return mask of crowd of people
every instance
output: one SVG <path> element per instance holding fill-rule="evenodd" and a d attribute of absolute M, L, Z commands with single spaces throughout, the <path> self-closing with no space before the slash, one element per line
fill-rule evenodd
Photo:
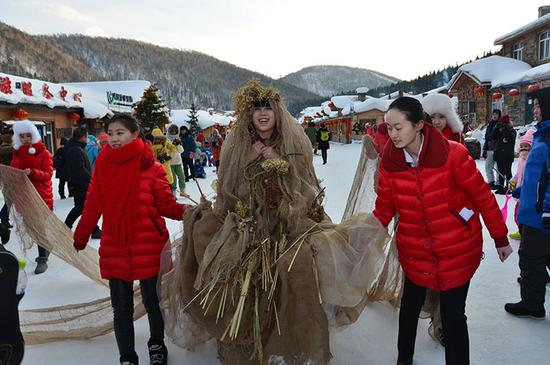
<path fill-rule="evenodd" d="M 355 237 L 331 222 L 321 203 L 325 193 L 313 168 L 313 157 L 319 149 L 326 165 L 332 136 L 326 126 L 311 123 L 303 130 L 288 112 L 277 91 L 252 81 L 239 90 L 235 99 L 236 121 L 230 135 L 224 136 L 215 129 L 210 137 L 194 136 L 186 126 L 168 125 L 165 131 L 157 127 L 144 135 L 136 119 L 119 113 L 106 122 L 97 138 L 82 127 L 74 128 L 71 139 L 65 140 L 53 156 L 46 148 L 35 125 L 28 121 L 14 122 L 13 131 L 1 136 L 0 161 L 24 172 L 51 211 L 54 200 L 52 181 L 55 166 L 60 198 L 65 199 L 65 183 L 75 203 L 64 222 L 71 229 L 80 216 L 74 235 L 74 249 L 84 251 L 90 238 L 100 238 L 99 263 L 102 278 L 109 281 L 115 335 L 121 365 L 138 364 L 133 323 L 133 282 L 138 280 L 151 334 L 147 344 L 151 364 L 167 364 L 168 353 L 164 342 L 165 325 L 173 326 L 187 312 L 199 328 L 217 341 L 219 357 L 223 364 L 269 363 L 279 358 L 288 363 L 330 363 L 328 310 L 318 301 L 324 294 L 315 263 L 323 260 L 323 252 L 313 249 L 320 234 L 333 238 L 341 246 L 353 246 L 353 239 L 368 241 L 369 237 Z M 469 364 L 469 337 L 465 309 L 470 282 L 483 257 L 482 217 L 502 263 L 512 254 L 506 223 L 492 191 L 517 197 L 516 220 L 519 230 L 509 236 L 519 240 L 520 302 L 505 304 L 505 311 L 515 316 L 545 317 L 544 301 L 550 254 L 550 87 L 532 93 L 537 128 L 520 137 L 519 149 L 515 151 L 516 133 L 508 116 L 495 109 L 488 123 L 483 151 L 487 183 L 464 145 L 463 126 L 447 95 L 430 94 L 421 101 L 410 97 L 399 97 L 390 104 L 383 122 L 370 132 L 380 160 L 377 176 L 375 209 L 369 217 L 381 231 L 397 220 L 395 242 L 405 281 L 400 301 L 396 357 L 399 365 L 413 364 L 418 318 L 428 292 L 438 292 L 446 364 Z M 168 285 L 169 315 L 163 318 L 157 286 L 160 280 L 161 254 L 169 237 L 164 217 L 184 221 L 184 232 Z M 217 194 L 214 204 L 202 197 L 198 205 L 181 204 L 177 199 L 186 196 L 185 183 L 203 174 L 205 165 L 213 165 L 218 173 Z M 4 245 L 10 240 L 9 206 L 5 205 L 0 213 L 0 236 Z M 38 244 L 36 274 L 46 272 L 49 252 Z M 336 300 L 323 297 L 325 304 L 343 308 L 344 297 Z M 511 174 L 515 153 L 519 155 L 518 170 Z M 226 298 L 236 293 L 234 302 Z"/>

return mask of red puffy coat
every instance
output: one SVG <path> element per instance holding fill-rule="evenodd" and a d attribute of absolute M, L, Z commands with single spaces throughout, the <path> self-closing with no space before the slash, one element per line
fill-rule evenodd
<path fill-rule="evenodd" d="M 447 126 L 443 129 L 442 134 L 449 140 L 454 141 L 458 143 L 464 144 L 464 137 L 462 133 L 456 133 L 448 126 Z"/>
<path fill-rule="evenodd" d="M 395 214 L 399 213 L 399 223 L 396 239 L 400 262 L 407 277 L 415 284 L 436 290 L 448 290 L 463 285 L 471 279 L 482 258 L 482 229 L 479 217 L 480 212 L 497 247 L 508 246 L 507 229 L 494 196 L 463 145 L 447 140 L 432 126 L 426 124 L 423 130 L 424 142 L 417 167 L 410 167 L 406 164 L 403 150 L 395 147 L 393 143 L 388 143 L 383 154 L 380 172 L 378 194 L 373 214 L 379 219 L 384 226 L 388 225 Z M 468 221 L 463 220 L 458 213 L 464 207 L 476 212 Z"/>
<path fill-rule="evenodd" d="M 28 177 L 33 185 L 50 210 L 53 210 L 53 198 L 52 181 L 51 181 L 53 174 L 53 159 L 51 154 L 41 141 L 30 146 L 21 146 L 18 150 L 14 150 L 13 154 L 13 158 L 11 162 L 12 167 L 23 170 L 28 168 L 32 171 Z M 34 149 L 35 153 L 28 153 L 31 147 Z"/>
<path fill-rule="evenodd" d="M 375 149 L 376 147 L 377 152 L 381 155 L 389 139 L 390 139 L 389 136 L 386 124 L 384 123 L 380 123 L 377 127 L 377 131 L 374 137 Z"/>
<path fill-rule="evenodd" d="M 112 214 L 116 201 L 111 202 L 102 200 L 101 196 L 105 185 L 107 161 L 112 150 L 109 146 L 98 156 L 87 195 L 83 213 L 74 235 L 75 245 L 84 247 L 96 225 L 100 216 L 103 215 L 102 234 L 99 251 L 101 276 L 105 279 L 121 279 L 126 281 L 143 280 L 156 276 L 159 272 L 161 251 L 169 239 L 169 235 L 163 216 L 182 221 L 186 205 L 177 203 L 172 193 L 166 177 L 166 173 L 162 165 L 154 161 L 151 149 L 138 139 L 141 148 L 147 149 L 146 159 L 142 166 L 141 174 L 136 183 L 136 187 L 128 196 L 133 207 L 133 217 L 127 228 L 130 233 L 129 242 L 123 243 L 114 238 L 117 222 L 107 222 L 106 216 Z M 127 185 L 132 185 L 128 180 Z M 118 224 L 123 224 L 123 220 Z"/>

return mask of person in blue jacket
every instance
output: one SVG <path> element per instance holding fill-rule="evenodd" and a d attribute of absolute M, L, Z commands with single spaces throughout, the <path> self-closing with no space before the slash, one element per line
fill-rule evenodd
<path fill-rule="evenodd" d="M 536 91 L 530 95 L 533 100 L 533 112 L 537 125 L 537 130 L 533 137 L 532 148 L 525 167 L 524 180 L 519 192 L 521 198 L 517 218 L 522 227 L 519 255 L 521 301 L 516 303 L 507 303 L 504 308 L 508 313 L 518 316 L 526 316 L 541 319 L 545 319 L 545 310 L 544 305 L 547 281 L 549 277 L 546 269 L 550 262 L 550 86 Z"/>
<path fill-rule="evenodd" d="M 185 181 L 187 182 L 191 179 L 195 179 L 194 168 L 194 155 L 196 151 L 196 143 L 192 134 L 186 126 L 180 126 L 180 136 L 181 144 L 183 148 L 183 152 L 181 154 L 183 167 L 184 169 Z"/>

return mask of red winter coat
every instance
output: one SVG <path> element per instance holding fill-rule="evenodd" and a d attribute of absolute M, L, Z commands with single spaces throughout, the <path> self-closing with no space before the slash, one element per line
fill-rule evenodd
<path fill-rule="evenodd" d="M 377 152 L 381 155 L 387 143 L 390 138 L 388 132 L 386 123 L 382 123 L 377 126 L 377 131 L 374 137 L 375 149 L 376 147 Z"/>
<path fill-rule="evenodd" d="M 28 177 L 35 188 L 50 210 L 53 210 L 53 198 L 52 181 L 51 181 L 53 174 L 53 159 L 51 154 L 41 141 L 30 146 L 21 146 L 18 150 L 14 150 L 13 154 L 13 158 L 11 162 L 12 167 L 23 170 L 28 168 L 31 169 L 31 173 Z M 35 152 L 34 154 L 29 153 L 29 149 L 30 147 L 34 148 Z"/>
<path fill-rule="evenodd" d="M 102 179 L 106 156 L 109 152 L 109 148 L 100 154 L 97 160 L 87 195 L 83 213 L 74 235 L 75 244 L 84 247 L 102 214 L 104 218 L 99 251 L 101 276 L 105 279 L 121 279 L 126 281 L 143 280 L 156 276 L 159 272 L 161 251 L 169 239 L 169 235 L 163 216 L 182 221 L 186 205 L 178 204 L 174 198 L 167 180 L 165 171 L 162 165 L 154 161 L 150 148 L 146 147 L 150 161 L 144 166 L 135 191 L 130 193 L 129 199 L 138 199 L 132 203 L 135 207 L 135 220 L 128 229 L 132 234 L 129 242 L 125 243 L 115 242 L 114 235 L 108 222 L 105 222 L 105 216 L 111 208 L 108 202 L 100 204 L 101 185 L 106 182 Z"/>
<path fill-rule="evenodd" d="M 448 126 L 447 126 L 443 129 L 442 134 L 449 140 L 454 141 L 458 143 L 464 144 L 464 136 L 461 134 L 463 133 L 457 133 L 453 132 L 451 128 Z"/>
<path fill-rule="evenodd" d="M 399 223 L 396 239 L 400 262 L 407 277 L 415 284 L 436 290 L 447 290 L 461 286 L 470 280 L 482 260 L 482 229 L 479 217 L 480 212 L 497 247 L 508 246 L 507 229 L 494 196 L 463 145 L 447 140 L 433 126 L 425 124 L 423 131 L 424 139 L 418 167 L 410 167 L 406 164 L 403 150 L 395 147 L 393 143 L 388 143 L 384 151 L 380 168 L 378 195 L 373 213 L 384 226 L 388 225 L 395 214 L 399 213 Z M 457 213 L 464 207 L 472 210 L 476 213 L 466 222 Z"/>

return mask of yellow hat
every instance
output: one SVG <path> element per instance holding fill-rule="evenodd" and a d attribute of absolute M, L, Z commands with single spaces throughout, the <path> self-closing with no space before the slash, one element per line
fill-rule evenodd
<path fill-rule="evenodd" d="M 164 135 L 161 130 L 162 129 L 156 128 L 154 128 L 151 133 L 153 137 L 164 137 Z"/>

